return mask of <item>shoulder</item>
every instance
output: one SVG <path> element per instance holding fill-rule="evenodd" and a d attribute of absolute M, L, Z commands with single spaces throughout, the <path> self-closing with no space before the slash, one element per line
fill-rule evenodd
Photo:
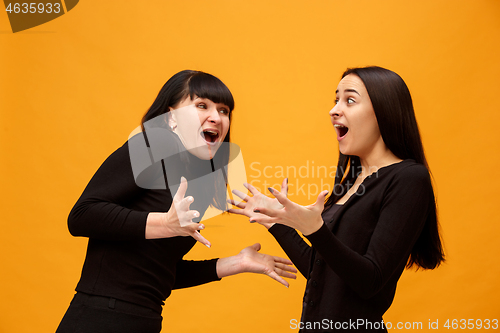
<path fill-rule="evenodd" d="M 141 132 L 129 138 L 122 148 L 125 148 L 126 152 L 125 153 L 130 156 L 130 160 L 135 173 L 139 173 L 152 164 L 159 162 L 163 159 L 177 155 L 181 151 L 180 147 L 181 143 L 177 136 L 169 130 L 161 128 L 148 128 L 145 132 Z"/>
<path fill-rule="evenodd" d="M 422 164 L 416 162 L 413 160 L 409 159 L 401 162 L 399 164 L 395 169 L 394 176 L 400 178 L 419 180 L 429 180 L 430 178 L 429 172 L 427 168 Z"/>
<path fill-rule="evenodd" d="M 432 188 L 432 184 L 429 172 L 427 168 L 422 164 L 418 163 L 413 160 L 404 160 L 393 167 L 390 171 L 390 183 L 394 186 L 403 187 L 408 189 L 423 188 Z"/>
<path fill-rule="evenodd" d="M 116 167 L 122 167 L 124 163 L 124 161 L 128 161 L 129 159 L 129 153 L 128 144 L 126 141 L 124 144 L 116 149 L 106 158 L 102 164 L 103 165 L 110 165 L 108 164 L 116 165 Z"/>

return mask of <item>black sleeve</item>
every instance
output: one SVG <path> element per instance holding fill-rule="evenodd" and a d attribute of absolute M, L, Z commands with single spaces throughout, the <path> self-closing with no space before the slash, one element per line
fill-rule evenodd
<path fill-rule="evenodd" d="M 308 278 L 309 274 L 310 262 L 312 254 L 312 249 L 297 232 L 295 229 L 279 224 L 275 224 L 270 228 L 268 229 L 278 242 L 287 255 L 304 277 Z"/>
<path fill-rule="evenodd" d="M 217 276 L 216 265 L 218 259 L 210 259 L 212 260 L 196 261 L 185 260 L 181 260 L 177 263 L 176 272 L 176 279 L 174 284 L 173 289 L 178 289 L 190 287 L 203 284 L 214 281 L 218 281 L 222 279 Z"/>
<path fill-rule="evenodd" d="M 433 204 L 434 198 L 430 178 L 426 168 L 420 165 L 416 165 L 404 169 L 397 173 L 385 193 L 379 218 L 365 254 L 361 255 L 346 246 L 329 230 L 325 224 L 316 232 L 307 236 L 313 246 L 323 258 L 333 271 L 338 275 L 363 298 L 369 298 L 380 290 L 396 271 L 401 270 L 406 263 L 412 248 L 421 231 Z"/>
<path fill-rule="evenodd" d="M 71 211 L 68 218 L 68 225 L 70 233 L 74 236 L 81 236 L 105 240 L 137 240 L 145 238 L 145 230 L 148 211 L 137 211 L 124 207 L 124 203 L 130 202 L 136 196 L 145 190 L 136 185 L 132 171 L 127 145 L 124 145 L 107 158 L 92 178 L 79 199 Z"/>

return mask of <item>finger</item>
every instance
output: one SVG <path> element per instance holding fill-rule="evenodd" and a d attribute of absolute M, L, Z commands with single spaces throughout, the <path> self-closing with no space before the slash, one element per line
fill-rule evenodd
<path fill-rule="evenodd" d="M 275 263 L 275 267 L 280 269 L 284 271 L 290 272 L 297 273 L 297 269 L 295 267 L 291 266 L 285 264 Z"/>
<path fill-rule="evenodd" d="M 280 269 L 281 268 L 275 268 L 275 272 L 280 276 L 288 278 L 296 279 L 296 275 L 288 271 Z"/>
<path fill-rule="evenodd" d="M 283 258 L 276 256 L 272 256 L 273 260 L 277 263 L 289 265 L 293 265 L 293 262 L 288 259 Z"/>
<path fill-rule="evenodd" d="M 270 208 L 262 207 L 257 207 L 252 211 L 255 213 L 259 213 L 265 215 L 269 217 L 278 217 L 280 214 L 282 210 L 280 209 L 278 210 Z"/>
<path fill-rule="evenodd" d="M 201 243 L 209 248 L 211 248 L 211 243 L 199 233 L 200 232 L 196 230 L 192 235 L 193 238 L 197 241 Z"/>
<path fill-rule="evenodd" d="M 252 185 L 248 183 L 245 183 L 243 184 L 252 194 L 253 195 L 261 194 L 262 193 L 258 190 Z"/>
<path fill-rule="evenodd" d="M 282 183 L 280 193 L 281 193 L 285 196 L 287 196 L 288 192 L 288 178 L 285 178 Z"/>
<path fill-rule="evenodd" d="M 182 177 L 181 176 L 181 181 L 178 189 L 175 195 L 174 196 L 174 200 L 180 201 L 181 200 L 184 198 L 187 188 L 188 187 L 186 178 Z"/>
<path fill-rule="evenodd" d="M 177 202 L 176 201 L 175 207 L 176 205 L 176 209 L 179 213 L 181 212 L 185 212 L 189 210 L 190 204 L 194 202 L 194 198 L 191 196 L 189 196 L 185 198 Z"/>
<path fill-rule="evenodd" d="M 232 208 L 227 210 L 229 211 L 227 212 L 234 214 L 243 215 L 249 217 L 250 217 L 246 212 L 245 210 L 241 209 L 236 209 Z"/>
<path fill-rule="evenodd" d="M 205 225 L 201 223 L 192 222 L 188 222 L 190 223 L 186 223 L 183 227 L 183 231 L 186 233 L 183 235 L 190 235 L 194 234 L 194 232 L 205 229 Z"/>
<path fill-rule="evenodd" d="M 178 222 L 180 226 L 180 227 L 185 228 L 189 226 L 193 223 L 196 223 L 192 221 L 192 215 L 189 215 L 185 213 L 181 213 L 183 214 L 178 214 Z M 196 229 L 195 227 L 192 227 L 189 229 L 193 228 L 193 230 L 197 230 Z"/>
<path fill-rule="evenodd" d="M 267 273 L 268 276 L 274 279 L 288 288 L 289 286 L 288 282 L 281 277 L 274 271 Z"/>
<path fill-rule="evenodd" d="M 258 216 L 251 216 L 249 220 L 251 224 L 252 223 L 257 223 L 261 224 L 272 223 L 277 223 L 278 219 L 276 218 L 269 217 L 264 215 L 260 215 Z"/>
<path fill-rule="evenodd" d="M 246 202 L 250 200 L 250 197 L 246 194 L 245 194 L 242 192 L 238 190 L 234 190 L 231 192 L 243 200 L 246 201 Z"/>
<path fill-rule="evenodd" d="M 244 209 L 246 206 L 246 204 L 247 203 L 243 202 L 236 203 L 234 200 L 230 199 L 228 200 L 227 201 L 227 202 L 234 206 L 238 207 L 239 208 Z"/>
<path fill-rule="evenodd" d="M 270 193 L 274 195 L 279 202 L 284 206 L 287 207 L 290 203 L 291 202 L 285 195 L 274 189 L 270 187 L 268 189 Z"/>
<path fill-rule="evenodd" d="M 195 210 L 191 210 L 187 212 L 186 215 L 188 218 L 192 219 L 196 218 L 200 216 L 199 212 Z"/>

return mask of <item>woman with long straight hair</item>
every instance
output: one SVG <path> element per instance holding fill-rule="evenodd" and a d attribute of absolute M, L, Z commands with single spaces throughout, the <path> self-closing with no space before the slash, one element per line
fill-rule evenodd
<path fill-rule="evenodd" d="M 402 78 L 392 71 L 378 67 L 350 68 L 345 71 L 336 91 L 335 107 L 330 111 L 331 121 L 336 130 L 340 151 L 333 191 L 327 199 L 328 191 L 321 192 L 314 204 L 307 206 L 298 205 L 286 197 L 287 180 L 283 181 L 282 192 L 269 188 L 275 199 L 268 198 L 250 185 L 246 185 L 253 197 L 235 191 L 245 202 L 234 204 L 241 209 L 232 208 L 230 212 L 249 216 L 251 221 L 264 225 L 276 239 L 307 281 L 303 302 L 302 319 L 290 323 L 305 332 L 320 332 L 343 330 L 383 332 L 387 330 L 382 318 L 394 299 L 397 283 L 404 269 L 413 267 L 433 270 L 445 260 L 439 233 L 435 197 L 409 91 Z M 298 233 L 297 229 L 310 241 L 310 247 Z"/>
<path fill-rule="evenodd" d="M 162 326 L 162 305 L 173 289 L 184 288 L 219 280 L 223 277 L 245 272 L 263 273 L 287 286 L 288 284 L 281 276 L 293 278 L 296 271 L 288 260 L 259 253 L 260 243 L 249 246 L 234 256 L 203 261 L 184 261 L 183 257 L 198 241 L 210 247 L 210 242 L 199 233 L 205 227 L 200 222 L 209 205 L 224 211 L 226 207 L 226 181 L 224 172 L 219 172 L 229 163 L 229 132 L 234 102 L 233 97 L 226 85 L 216 77 L 203 72 L 186 70 L 178 73 L 168 80 L 143 118 L 140 131 L 109 156 L 92 178 L 70 213 L 68 223 L 71 235 L 89 237 L 87 252 L 76 294 L 57 330 L 58 333 L 74 332 L 85 333 L 114 332 L 159 333 Z M 185 309 L 194 314 L 193 309 Z"/>

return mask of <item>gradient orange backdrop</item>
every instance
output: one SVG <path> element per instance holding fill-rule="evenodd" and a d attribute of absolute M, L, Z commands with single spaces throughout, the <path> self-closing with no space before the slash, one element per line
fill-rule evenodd
<path fill-rule="evenodd" d="M 425 329 L 430 321 L 439 320 L 440 330 L 447 319 L 500 319 L 500 290 L 498 189 L 500 98 L 500 2 L 496 0 L 455 1 L 335 1 L 231 1 L 108 1 L 82 0 L 72 11 L 55 20 L 21 33 L 12 34 L 5 12 L 0 13 L 0 144 L 1 150 L 0 333 L 54 332 L 70 301 L 84 260 L 87 239 L 71 237 L 66 228 L 67 215 L 96 169 L 110 153 L 125 142 L 165 81 L 182 69 L 199 69 L 219 76 L 231 89 L 236 99 L 232 136 L 242 150 L 250 181 L 260 186 L 281 182 L 280 168 L 304 172 L 302 176 L 286 174 L 292 182 L 305 190 L 290 194 L 292 199 L 303 204 L 312 203 L 322 183 L 332 184 L 331 178 L 311 174 L 319 166 L 334 166 L 338 157 L 336 138 L 328 116 L 340 74 L 349 66 L 379 65 L 400 73 L 411 90 L 428 160 L 434 177 L 443 235 L 448 262 L 434 272 L 404 272 L 393 304 L 384 319 L 391 322 L 422 322 Z M 164 306 L 164 332 L 290 332 L 290 319 L 300 319 L 304 277 L 290 282 L 289 290 L 263 275 L 245 274 L 191 289 L 175 291 Z M 225 215 L 208 220 L 204 235 L 214 244 L 211 250 L 198 244 L 187 256 L 193 260 L 236 254 L 241 248 L 259 241 L 266 253 L 285 255 L 263 227 L 249 224 L 247 218 Z"/>

